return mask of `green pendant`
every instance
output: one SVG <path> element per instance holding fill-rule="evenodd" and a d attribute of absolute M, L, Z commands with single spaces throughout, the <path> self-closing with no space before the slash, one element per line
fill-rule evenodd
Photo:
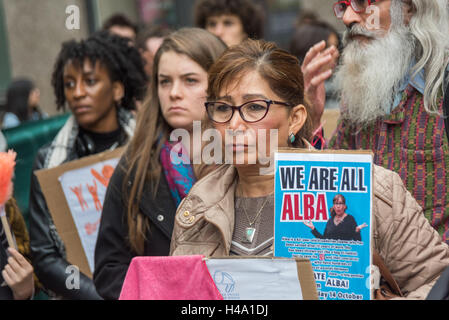
<path fill-rule="evenodd" d="M 256 229 L 251 227 L 247 227 L 245 231 L 245 236 L 243 240 L 244 243 L 252 243 L 253 241 Z"/>

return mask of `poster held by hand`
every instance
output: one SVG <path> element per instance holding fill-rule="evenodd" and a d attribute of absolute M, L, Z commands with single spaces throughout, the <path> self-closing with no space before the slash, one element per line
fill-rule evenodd
<path fill-rule="evenodd" d="M 94 266 L 94 251 L 105 193 L 110 178 L 125 148 L 121 147 L 111 151 L 107 151 L 65 163 L 55 168 L 38 170 L 34 172 L 37 177 L 54 223 L 58 233 L 66 247 L 67 259 L 72 264 L 77 266 L 84 275 L 92 277 Z"/>

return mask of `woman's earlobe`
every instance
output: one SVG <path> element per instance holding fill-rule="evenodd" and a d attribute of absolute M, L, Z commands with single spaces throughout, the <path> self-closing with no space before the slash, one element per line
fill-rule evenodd
<path fill-rule="evenodd" d="M 304 105 L 300 104 L 292 108 L 289 121 L 290 123 L 289 132 L 298 133 L 304 125 L 307 119 L 307 111 Z"/>

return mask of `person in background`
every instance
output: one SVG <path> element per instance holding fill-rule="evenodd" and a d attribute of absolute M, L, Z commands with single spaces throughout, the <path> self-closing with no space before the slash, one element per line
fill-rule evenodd
<path fill-rule="evenodd" d="M 40 93 L 39 89 L 35 87 L 34 83 L 28 79 L 15 79 L 10 85 L 7 90 L 5 111 L 2 115 L 2 129 L 6 129 L 18 126 L 22 123 L 29 121 L 34 121 L 46 118 L 48 115 L 40 109 L 39 105 L 40 99 Z"/>
<path fill-rule="evenodd" d="M 170 132 L 175 129 L 184 129 L 192 135 L 193 121 L 202 120 L 205 116 L 204 105 L 207 87 L 207 71 L 212 64 L 226 49 L 226 45 L 218 38 L 205 30 L 197 28 L 183 28 L 167 36 L 155 56 L 153 73 L 149 95 L 137 117 L 137 126 L 135 134 L 112 176 L 106 193 L 95 252 L 95 264 L 94 281 L 98 292 L 104 299 L 118 299 L 131 259 L 136 256 L 161 256 L 168 255 L 176 208 L 201 173 L 193 168 L 191 164 L 177 164 L 171 161 L 171 150 L 177 143 L 169 142 Z M 183 159 L 189 159 L 193 155 L 188 151 L 183 150 Z"/>
<path fill-rule="evenodd" d="M 297 57 L 301 63 L 302 63 L 309 49 L 318 43 L 324 40 L 326 43 L 326 48 L 333 46 L 338 49 L 340 46 L 339 34 L 333 27 L 328 24 L 324 22 L 318 21 L 311 21 L 306 23 L 305 22 L 296 27 L 295 31 L 290 41 L 289 49 L 290 47 L 290 52 Z"/>
<path fill-rule="evenodd" d="M 149 26 L 139 32 L 137 38 L 136 42 L 136 46 L 139 50 L 145 62 L 145 72 L 150 80 L 152 75 L 152 70 L 154 58 L 157 51 L 161 45 L 165 37 L 166 37 L 172 32 L 170 29 L 159 26 Z"/>
<path fill-rule="evenodd" d="M 138 32 L 138 27 L 135 23 L 131 21 L 131 19 L 126 16 L 122 14 L 114 14 L 107 19 L 103 24 L 102 29 L 110 32 L 117 35 L 129 39 L 134 45 Z"/>
<path fill-rule="evenodd" d="M 270 165 L 262 162 L 257 150 L 263 149 L 273 156 L 277 148 L 272 149 L 269 131 L 273 129 L 278 131 L 277 147 L 283 147 L 312 149 L 310 143 L 312 121 L 309 117 L 310 108 L 306 102 L 302 72 L 297 58 L 271 43 L 260 40 L 246 40 L 242 44 L 228 49 L 209 70 L 209 80 L 206 110 L 214 128 L 220 132 L 222 139 L 222 155 L 227 151 L 232 152 L 234 164 L 223 164 L 197 182 L 177 209 L 170 250 L 171 255 L 201 255 L 212 257 L 235 255 L 272 255 L 274 213 L 274 173 L 268 174 L 265 169 Z M 404 186 L 397 173 L 374 165 L 373 178 L 373 249 L 379 253 L 407 299 L 425 299 L 431 287 L 444 269 L 449 265 L 449 247 L 441 239 L 422 214 L 422 209 Z M 245 160 L 236 163 L 236 157 Z M 262 140 L 263 146 L 257 144 Z"/>
<path fill-rule="evenodd" d="M 68 106 L 72 114 L 52 142 L 39 149 L 33 165 L 33 171 L 57 167 L 63 163 L 101 152 L 111 150 L 126 144 L 134 134 L 135 121 L 130 112 L 134 107 L 134 100 L 141 98 L 145 91 L 147 81 L 139 51 L 133 46 L 129 46 L 127 39 L 102 31 L 95 34 L 84 40 L 78 41 L 73 40 L 63 43 L 62 48 L 57 57 L 52 76 L 52 83 L 56 98 L 58 109 Z M 66 259 L 65 246 L 56 229 L 36 175 L 32 174 L 29 216 L 32 259 L 36 274 L 50 297 L 68 299 L 100 299 L 92 280 L 84 274 L 80 273 L 79 289 L 71 290 L 66 287 L 67 269 L 72 263 Z"/>
<path fill-rule="evenodd" d="M 197 27 L 203 28 L 211 32 L 222 39 L 228 46 L 236 45 L 248 38 L 259 39 L 263 38 L 264 28 L 264 13 L 261 7 L 250 0 L 196 0 L 194 10 L 194 22 Z"/>
<path fill-rule="evenodd" d="M 303 10 L 301 10 L 301 11 L 298 15 L 295 25 L 296 28 L 301 26 L 303 24 L 307 24 L 312 23 L 318 21 L 318 19 L 317 15 L 315 11 Z"/>
<path fill-rule="evenodd" d="M 343 37 L 344 47 L 338 67 L 334 73 L 332 68 L 338 58 L 334 47 L 326 48 L 324 41 L 312 47 L 306 56 L 302 68 L 304 73 L 306 93 L 313 106 L 314 126 L 319 128 L 326 100 L 324 86 L 326 80 L 334 74 L 336 90 L 341 98 L 340 118 L 335 131 L 326 146 L 331 149 L 367 149 L 373 151 L 375 163 L 398 173 L 404 184 L 423 209 L 425 217 L 449 245 L 449 153 L 447 115 L 444 110 L 444 96 L 448 89 L 449 39 L 447 32 L 449 28 L 448 0 L 390 0 L 370 1 L 372 7 L 368 8 L 368 1 L 342 1 L 334 4 L 334 12 L 337 18 L 342 20 L 346 28 Z M 378 20 L 371 16 L 373 11 L 378 13 Z"/>
<path fill-rule="evenodd" d="M 309 49 L 321 41 L 326 41 L 326 48 L 333 47 L 339 51 L 340 47 L 340 41 L 338 32 L 333 27 L 326 23 L 316 20 L 310 20 L 310 22 L 302 22 L 296 29 L 290 43 L 290 52 L 297 57 L 301 63 L 302 63 Z M 329 109 L 338 108 L 339 104 L 337 94 L 334 88 L 333 79 L 332 77 L 325 82 L 326 94 L 326 103 L 325 108 Z"/>

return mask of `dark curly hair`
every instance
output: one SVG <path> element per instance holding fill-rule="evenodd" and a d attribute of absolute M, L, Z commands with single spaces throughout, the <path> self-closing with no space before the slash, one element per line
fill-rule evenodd
<path fill-rule="evenodd" d="M 63 74 L 65 65 L 70 61 L 81 66 L 87 58 L 94 65 L 97 61 L 105 66 L 107 70 L 112 82 L 118 81 L 122 83 L 124 87 L 124 96 L 119 106 L 131 110 L 135 109 L 135 100 L 142 100 L 144 97 L 148 80 L 143 67 L 144 63 L 137 49 L 133 46 L 129 44 L 129 40 L 112 34 L 106 31 L 100 31 L 86 39 L 81 41 L 71 40 L 63 43 L 62 48 L 55 63 L 51 82 L 55 93 L 56 99 L 57 109 L 64 109 L 66 100 L 64 89 Z"/>
<path fill-rule="evenodd" d="M 195 4 L 194 15 L 194 21 L 196 26 L 202 28 L 206 27 L 207 18 L 226 14 L 237 15 L 240 19 L 244 29 L 249 38 L 256 39 L 263 39 L 265 15 L 261 7 L 250 0 L 197 0 Z"/>

